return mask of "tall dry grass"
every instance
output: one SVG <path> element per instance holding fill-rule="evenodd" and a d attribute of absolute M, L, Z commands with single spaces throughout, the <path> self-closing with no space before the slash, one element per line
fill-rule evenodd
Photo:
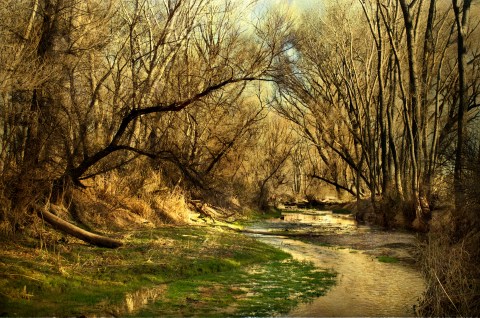
<path fill-rule="evenodd" d="M 93 188 L 94 196 L 99 200 L 118 210 L 126 210 L 156 225 L 169 224 L 184 224 L 188 223 L 191 211 L 189 210 L 186 197 L 186 193 L 178 186 L 168 187 L 166 181 L 162 177 L 161 173 L 147 167 L 141 170 L 132 168 L 121 173 L 116 171 L 108 173 L 95 180 Z"/>
<path fill-rule="evenodd" d="M 431 224 L 431 229 L 423 250 L 422 261 L 423 272 L 427 282 L 427 288 L 420 309 L 421 316 L 480 316 L 480 188 L 477 181 L 480 177 L 480 166 L 472 160 L 472 167 L 464 183 L 465 192 L 463 206 L 454 208 L 452 184 L 448 182 L 439 187 L 439 206 L 442 210 L 435 212 Z"/>
<path fill-rule="evenodd" d="M 101 230 L 105 232 L 127 229 L 158 226 L 165 224 L 188 224 L 192 212 L 188 206 L 187 193 L 178 186 L 173 186 L 164 176 L 160 170 L 155 170 L 146 162 L 137 161 L 121 168 L 83 181 L 86 189 L 74 188 L 67 188 L 63 200 L 58 200 L 58 204 L 63 205 L 61 218 L 79 224 L 88 230 Z M 24 229 L 33 231 L 31 235 L 37 236 L 36 232 L 43 232 L 43 226 L 41 221 L 29 207 L 35 204 L 44 204 L 51 191 L 53 176 L 41 178 L 33 175 L 20 182 L 12 182 L 20 178 L 0 178 L 0 236 L 7 238 Z"/>
<path fill-rule="evenodd" d="M 423 250 L 422 261 L 422 267 L 424 275 L 426 279 L 427 289 L 424 295 L 420 308 L 420 315 L 425 316 L 476 316 L 480 315 L 480 271 L 478 255 L 472 248 L 478 248 L 480 242 L 478 233 L 470 235 L 456 243 L 452 243 L 447 232 L 433 232 L 428 235 L 428 239 Z"/>
<path fill-rule="evenodd" d="M 48 198 L 51 194 L 52 186 L 48 179 L 52 176 L 46 171 L 42 176 L 38 171 L 33 171 L 25 175 L 3 174 L 0 177 L 0 234 L 9 237 L 22 230 L 26 227 L 30 227 L 36 218 L 31 207 L 36 204 L 40 204 L 44 202 L 44 198 Z"/>

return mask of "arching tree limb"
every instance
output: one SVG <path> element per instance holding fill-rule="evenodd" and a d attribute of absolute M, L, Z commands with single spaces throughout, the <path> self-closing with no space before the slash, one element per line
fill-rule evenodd
<path fill-rule="evenodd" d="M 318 179 L 336 187 L 345 191 L 355 196 L 357 195 L 356 192 L 336 182 L 323 177 L 316 174 L 311 174 L 310 177 L 316 179 Z"/>
<path fill-rule="evenodd" d="M 101 160 L 113 153 L 119 150 L 129 150 L 127 146 L 122 146 L 120 142 L 126 131 L 128 126 L 136 119 L 142 116 L 156 113 L 173 112 L 181 111 L 190 105 L 214 92 L 233 84 L 242 82 L 261 81 L 271 81 L 267 78 L 263 78 L 262 76 L 246 76 L 237 78 L 232 77 L 215 84 L 212 84 L 196 94 L 182 101 L 174 102 L 170 104 L 162 105 L 164 104 L 150 106 L 143 108 L 137 108 L 133 109 L 123 117 L 121 122 L 114 136 L 108 145 L 94 154 L 86 158 L 80 163 L 66 172 L 64 178 L 70 178 L 75 184 L 80 185 L 79 180 L 88 169 L 96 164 Z"/>

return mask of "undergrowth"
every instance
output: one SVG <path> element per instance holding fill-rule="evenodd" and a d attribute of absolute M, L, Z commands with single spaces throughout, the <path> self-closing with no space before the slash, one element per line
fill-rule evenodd
<path fill-rule="evenodd" d="M 420 310 L 421 316 L 480 316 L 480 270 L 478 264 L 478 248 L 480 241 L 480 236 L 477 230 L 476 234 L 466 237 L 458 242 L 452 242 L 445 232 L 431 232 L 425 245 L 423 251 L 422 259 L 423 263 L 423 271 L 427 284 L 427 289 L 424 294 Z"/>

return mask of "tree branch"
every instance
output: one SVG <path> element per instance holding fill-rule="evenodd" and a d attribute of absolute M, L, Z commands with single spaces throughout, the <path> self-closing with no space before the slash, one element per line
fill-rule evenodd
<path fill-rule="evenodd" d="M 312 178 L 318 179 L 336 187 L 346 191 L 353 195 L 354 196 L 356 196 L 356 193 L 352 190 L 336 182 L 323 177 L 316 174 L 310 174 L 312 175 L 308 175 Z"/>
<path fill-rule="evenodd" d="M 84 159 L 80 164 L 66 172 L 65 175 L 76 181 L 91 167 L 112 153 L 119 150 L 125 150 L 132 151 L 152 158 L 152 155 L 146 152 L 127 146 L 123 146 L 119 145 L 121 139 L 130 123 L 134 121 L 137 118 L 145 115 L 164 112 L 177 112 L 182 110 L 188 106 L 206 96 L 231 84 L 242 82 L 257 81 L 270 81 L 270 79 L 252 76 L 249 77 L 231 78 L 209 86 L 202 91 L 187 99 L 180 102 L 176 102 L 166 105 L 157 105 L 144 108 L 139 108 L 131 110 L 128 114 L 124 116 L 117 131 L 109 145 L 97 152 L 95 154 Z"/>

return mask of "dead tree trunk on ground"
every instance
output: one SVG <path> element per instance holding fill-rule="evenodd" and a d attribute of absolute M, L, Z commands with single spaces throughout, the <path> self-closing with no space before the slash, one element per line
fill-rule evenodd
<path fill-rule="evenodd" d="M 46 221 L 50 224 L 56 229 L 80 239 L 93 245 L 101 247 L 113 248 L 117 248 L 123 245 L 123 242 L 104 236 L 100 235 L 87 231 L 68 222 L 60 218 L 54 214 L 43 207 L 37 206 L 36 208 L 40 217 Z M 59 208 L 54 205 L 50 205 L 49 209 L 54 212 Z"/>

